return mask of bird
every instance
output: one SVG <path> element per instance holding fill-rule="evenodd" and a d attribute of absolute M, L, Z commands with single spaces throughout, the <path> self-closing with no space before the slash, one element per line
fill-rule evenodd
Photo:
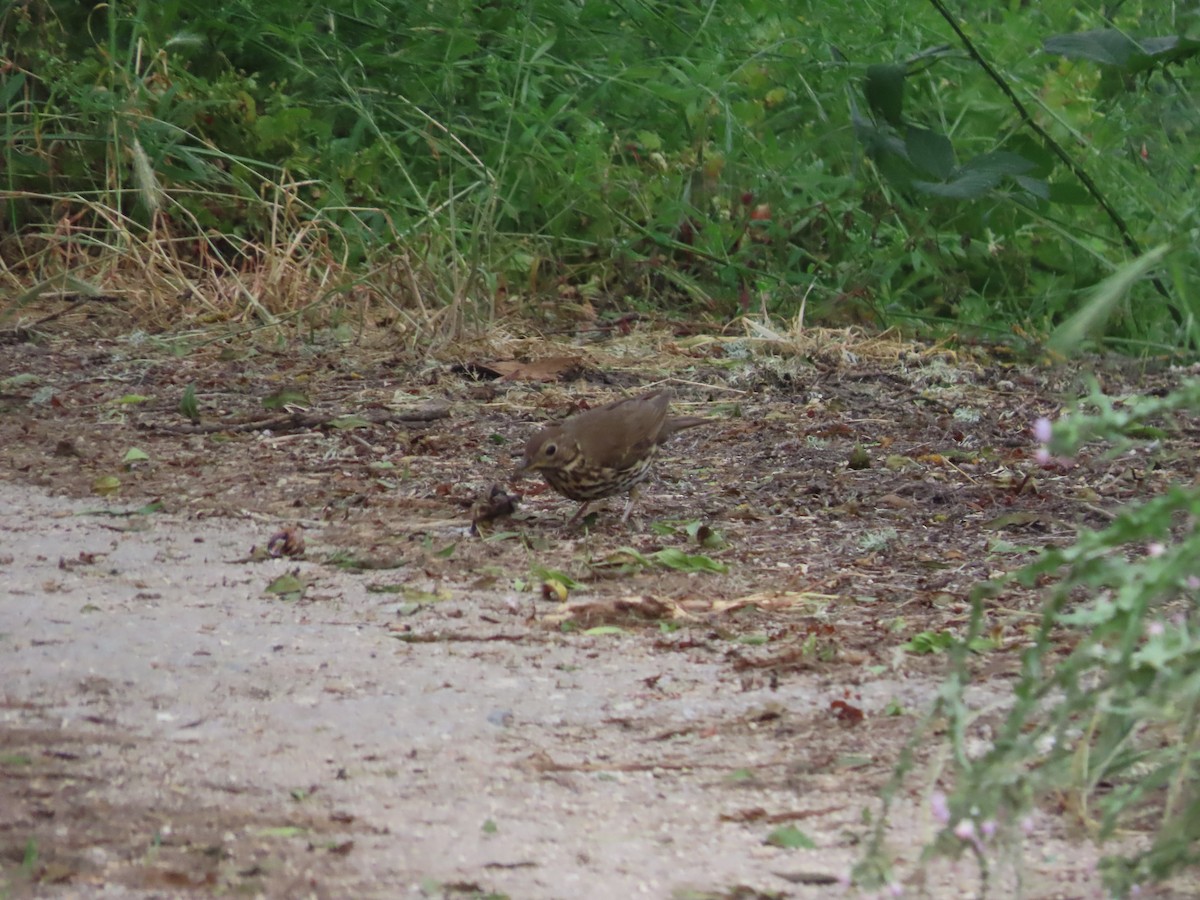
<path fill-rule="evenodd" d="M 659 390 L 622 399 L 577 414 L 560 423 L 545 425 L 527 441 L 517 473 L 539 472 L 554 491 L 582 504 L 567 524 L 574 524 L 583 516 L 592 501 L 627 492 L 629 496 L 620 523 L 626 523 L 633 507 L 639 484 L 647 478 L 658 447 L 676 432 L 710 422 L 709 418 L 694 416 L 667 416 L 672 394 L 666 390 Z"/>

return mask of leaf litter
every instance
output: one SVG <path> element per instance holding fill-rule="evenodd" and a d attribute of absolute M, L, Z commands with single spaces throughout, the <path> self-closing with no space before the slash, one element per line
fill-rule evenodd
<path fill-rule="evenodd" d="M 659 897 L 683 889 L 820 897 L 851 868 L 877 793 L 944 669 L 943 637 L 962 630 L 970 587 L 1186 476 L 1193 422 L 1165 432 L 1161 461 L 1084 451 L 1069 466 L 1039 467 L 1029 427 L 1080 390 L 1074 369 L 1021 365 L 999 356 L 845 332 L 792 332 L 755 325 L 740 336 L 631 335 L 586 348 L 510 340 L 477 356 L 509 362 L 405 369 L 385 347 L 177 357 L 109 341 L 10 346 L 0 364 L 4 567 L 7 667 L 0 807 L 14 811 L 0 831 L 7 884 L 118 885 L 145 895 L 167 889 L 394 897 L 404 885 L 467 884 L 520 897 L 607 896 L 639 886 Z M 674 392 L 673 412 L 718 419 L 665 445 L 640 503 L 641 528 L 621 528 L 615 504 L 578 530 L 564 527 L 572 504 L 509 473 L 525 438 L 548 419 L 661 384 Z M 1019 870 L 1032 897 L 1094 885 L 1096 851 L 1078 843 L 1071 818 L 1048 804 L 1026 855 L 995 874 L 994 888 Z M 977 876 L 954 865 L 917 873 L 917 851 L 936 828 L 925 802 L 939 771 L 933 747 L 902 808 L 907 821 L 893 833 L 901 876 L 960 894 Z M 1013 591 L 996 603 L 981 703 L 1003 703 L 1036 596 Z M 1111 392 L 1165 390 L 1177 376 L 1099 361 Z M 154 503 L 148 529 L 109 531 L 89 511 L 123 515 Z M 282 384 L 303 384 L 304 409 L 263 411 Z M 104 564 L 58 570 L 42 561 L 90 553 Z M 807 816 L 803 833 L 769 825 Z M 77 821 L 65 838 L 52 822 Z"/>

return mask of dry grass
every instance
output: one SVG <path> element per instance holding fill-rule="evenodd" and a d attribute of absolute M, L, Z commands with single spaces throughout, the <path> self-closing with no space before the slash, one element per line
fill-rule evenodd
<path fill-rule="evenodd" d="M 54 210 L 52 223 L 0 241 L 0 290 L 13 299 L 0 308 L 0 325 L 30 334 L 56 320 L 71 319 L 73 325 L 104 334 L 140 331 L 221 339 L 260 329 L 320 328 L 352 320 L 361 328 L 384 326 L 397 346 L 409 350 L 443 348 L 471 333 L 491 310 L 491 299 L 481 296 L 478 279 L 462 273 L 474 271 L 448 243 L 429 237 L 423 246 L 381 250 L 365 264 L 350 259 L 351 241 L 330 218 L 331 211 L 356 216 L 368 210 L 318 211 L 303 199 L 306 183 L 265 186 L 263 199 L 205 194 L 198 202 L 218 210 L 239 207 L 239 221 L 262 222 L 261 233 L 246 237 L 205 227 L 187 206 L 178 203 L 130 204 L 134 212 L 94 199 L 0 191 L 0 201 Z M 140 189 L 142 199 L 160 196 Z"/>

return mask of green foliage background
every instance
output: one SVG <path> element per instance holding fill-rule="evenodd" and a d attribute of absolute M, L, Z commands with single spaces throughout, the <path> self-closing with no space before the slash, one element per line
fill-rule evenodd
<path fill-rule="evenodd" d="M 750 309 L 793 315 L 806 296 L 808 317 L 833 322 L 952 323 L 994 334 L 1046 334 L 1077 308 L 1090 288 L 1141 249 L 1167 244 L 1172 252 L 1156 283 L 1143 279 L 1103 323 L 1108 335 L 1133 348 L 1195 346 L 1196 110 L 1190 94 L 1196 20 L 1175 5 L 1130 1 L 1107 19 L 1102 8 L 1055 0 L 1035 5 L 958 3 L 946 11 L 1053 140 L 1088 174 L 1129 227 L 1124 237 L 1072 173 L 1027 126 L 933 3 L 707 2 L 527 0 L 523 3 L 247 2 L 123 2 L 93 6 L 60 0 L 10 4 L 0 20 L 3 56 L 4 220 L 16 234 L 52 226 L 56 200 L 108 203 L 149 225 L 154 210 L 190 227 L 265 242 L 281 238 L 265 196 L 292 191 L 354 267 L 398 246 L 417 249 L 426 261 L 464 260 L 488 291 L 503 283 L 534 296 L 568 283 L 611 305 L 678 303 L 723 316 Z M 1098 61 L 1094 53 L 1043 52 L 1045 40 L 1093 29 L 1172 38 L 1171 52 Z M 1022 172 L 995 170 L 996 151 L 1029 163 Z"/>

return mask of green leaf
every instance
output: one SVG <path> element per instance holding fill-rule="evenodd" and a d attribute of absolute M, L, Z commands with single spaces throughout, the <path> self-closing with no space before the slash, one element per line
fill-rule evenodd
<path fill-rule="evenodd" d="M 180 413 L 194 424 L 200 421 L 198 406 L 194 384 L 189 384 L 186 388 L 180 401 L 179 408 Z"/>
<path fill-rule="evenodd" d="M 1093 202 L 1091 194 L 1080 184 L 1073 182 L 1049 182 L 1049 198 L 1052 202 L 1073 205 L 1087 205 Z"/>
<path fill-rule="evenodd" d="M 265 589 L 265 593 L 276 594 L 282 599 L 289 601 L 299 600 L 308 586 L 308 581 L 295 573 L 287 573 L 274 579 Z"/>
<path fill-rule="evenodd" d="M 543 582 L 550 581 L 555 581 L 563 585 L 567 588 L 573 590 L 580 587 L 580 583 L 564 572 L 560 570 L 548 568 L 540 565 L 533 565 L 530 570 L 534 580 Z"/>
<path fill-rule="evenodd" d="M 250 833 L 259 837 L 265 837 L 288 838 L 301 836 L 307 833 L 307 829 L 297 826 L 278 826 L 276 827 L 270 827 L 251 829 Z M 293 797 L 296 795 L 293 791 Z"/>
<path fill-rule="evenodd" d="M 0 379 L 0 391 L 9 391 L 29 385 L 39 384 L 41 380 L 37 375 L 30 373 L 20 373 L 6 378 Z"/>
<path fill-rule="evenodd" d="M 509 540 L 523 541 L 524 537 L 524 533 L 519 531 L 497 531 L 488 534 L 481 539 L 486 543 L 492 543 Z"/>
<path fill-rule="evenodd" d="M 18 70 L 7 73 L 4 82 L 0 84 L 0 109 L 9 110 L 12 99 L 22 92 L 26 82 L 26 75 L 22 72 Z"/>
<path fill-rule="evenodd" d="M 652 567 L 652 561 L 638 551 L 630 547 L 623 547 L 611 553 L 603 559 L 591 563 L 591 568 L 599 570 L 615 572 L 619 574 L 629 574 Z"/>
<path fill-rule="evenodd" d="M 369 583 L 364 586 L 367 593 L 390 594 L 400 594 L 405 586 L 398 584 L 376 583 Z"/>
<path fill-rule="evenodd" d="M 993 151 L 976 156 L 962 166 L 962 172 L 978 172 L 1001 176 L 1013 176 L 1026 174 L 1036 169 L 1036 163 L 1018 154 L 1006 151 Z"/>
<path fill-rule="evenodd" d="M 1091 299 L 1077 312 L 1059 326 L 1049 338 L 1047 345 L 1061 353 L 1068 354 L 1076 349 L 1091 334 L 1101 328 L 1120 301 L 1125 298 L 1132 286 L 1160 264 L 1169 251 L 1169 245 L 1163 244 L 1145 253 L 1140 257 L 1126 264 L 1098 285 Z"/>
<path fill-rule="evenodd" d="M 120 404 L 125 405 L 132 405 L 141 404 L 147 402 L 150 398 L 144 395 L 132 394 L 128 394 L 121 397 L 116 401 Z"/>
<path fill-rule="evenodd" d="M 697 554 L 688 554 L 676 548 L 666 548 L 651 555 L 652 559 L 663 567 L 684 572 L 710 572 L 723 574 L 728 572 L 728 566 L 705 555 Z"/>
<path fill-rule="evenodd" d="M 788 849 L 816 849 L 816 843 L 803 832 L 794 826 L 788 825 L 773 830 L 764 841 L 768 845 Z"/>
<path fill-rule="evenodd" d="M 684 527 L 685 533 L 704 548 L 712 550 L 724 549 L 728 544 L 723 533 L 707 524 L 696 519 L 687 523 Z"/>
<path fill-rule="evenodd" d="M 1160 637 L 1149 642 L 1132 655 L 1132 660 L 1136 665 L 1149 667 L 1160 672 L 1169 672 L 1171 664 L 1182 658 L 1186 662 L 1191 648 L 1184 641 L 1176 639 L 1164 639 Z"/>
<path fill-rule="evenodd" d="M 625 633 L 625 630 L 618 626 L 612 625 L 599 626 L 585 630 L 581 633 L 586 635 L 593 636 L 612 635 Z"/>
<path fill-rule="evenodd" d="M 653 132 L 643 130 L 638 132 L 636 136 L 636 140 L 646 152 L 662 151 L 663 147 L 663 142 L 661 137 L 657 134 Z"/>
<path fill-rule="evenodd" d="M 1024 190 L 1041 200 L 1051 200 L 1051 195 L 1050 185 L 1045 180 L 1022 175 L 1014 176 L 1015 182 Z"/>
<path fill-rule="evenodd" d="M 1099 29 L 1083 32 L 1062 34 L 1049 37 L 1043 41 L 1043 50 L 1047 53 L 1069 57 L 1086 59 L 1106 65 L 1124 67 L 1134 55 L 1140 52 L 1138 44 L 1130 37 L 1124 33 L 1113 29 Z"/>
<path fill-rule="evenodd" d="M 914 126 L 908 126 L 905 143 L 907 155 L 914 166 L 926 174 L 939 179 L 948 179 L 955 170 L 955 157 L 952 144 L 946 136 L 936 132 Z"/>
<path fill-rule="evenodd" d="M 901 648 L 915 654 L 928 654 L 944 652 L 954 645 L 956 639 L 954 635 L 946 630 L 938 632 L 921 632 L 915 635 L 907 642 L 901 645 Z"/>
<path fill-rule="evenodd" d="M 1113 29 L 1099 29 L 1082 32 L 1056 35 L 1044 40 L 1043 47 L 1045 51 L 1070 58 L 1085 59 L 1104 65 L 1119 68 L 1131 73 L 1146 71 L 1157 66 L 1185 60 L 1196 54 L 1200 47 L 1200 41 L 1190 38 L 1172 35 L 1146 38 L 1136 40 L 1123 32 Z"/>
<path fill-rule="evenodd" d="M 569 589 L 562 583 L 552 578 L 541 581 L 541 588 L 544 598 L 549 599 L 555 599 L 561 602 L 565 602 L 569 595 Z"/>
<path fill-rule="evenodd" d="M 432 604 L 452 599 L 453 595 L 450 590 L 444 587 L 433 591 L 407 586 L 402 586 L 401 593 L 407 601 L 422 604 Z"/>
<path fill-rule="evenodd" d="M 356 428 L 369 427 L 370 423 L 366 418 L 358 415 L 345 415 L 347 416 L 338 417 L 329 421 L 328 425 L 334 429 L 345 430 Z"/>
<path fill-rule="evenodd" d="M 149 461 L 150 457 L 145 452 L 138 448 L 130 448 L 123 457 L 123 461 L 127 466 L 133 463 Z"/>
<path fill-rule="evenodd" d="M 876 64 L 868 67 L 864 87 L 864 93 L 868 106 L 875 115 L 897 128 L 902 127 L 903 120 L 902 112 L 905 82 L 907 75 L 906 66 L 897 64 Z"/>
<path fill-rule="evenodd" d="M 956 170 L 951 180 L 940 182 L 913 180 L 913 187 L 921 192 L 950 199 L 971 200 L 981 198 L 1007 178 L 1021 176 L 1036 169 L 1036 163 L 1020 155 L 1005 151 L 995 151 L 977 156 Z M 1046 193 L 1046 188 L 1039 188 L 1038 181 L 1030 181 L 1027 188 L 1034 192 Z M 926 157 L 924 169 L 931 168 Z M 921 165 L 915 158 L 913 163 Z"/>
<path fill-rule="evenodd" d="M 309 398 L 301 391 L 289 389 L 285 389 L 265 397 L 262 402 L 263 408 L 274 410 L 283 409 L 290 406 L 306 407 L 310 405 Z"/>
<path fill-rule="evenodd" d="M 111 476 L 100 476 L 95 479 L 92 484 L 92 492 L 102 496 L 109 496 L 116 493 L 119 489 L 121 484 L 119 477 Z"/>
<path fill-rule="evenodd" d="M 1000 176 L 986 172 L 965 172 L 949 182 L 939 183 L 917 180 L 912 181 L 912 187 L 923 193 L 950 199 L 971 200 L 978 199 L 984 196 L 1000 182 Z"/>

